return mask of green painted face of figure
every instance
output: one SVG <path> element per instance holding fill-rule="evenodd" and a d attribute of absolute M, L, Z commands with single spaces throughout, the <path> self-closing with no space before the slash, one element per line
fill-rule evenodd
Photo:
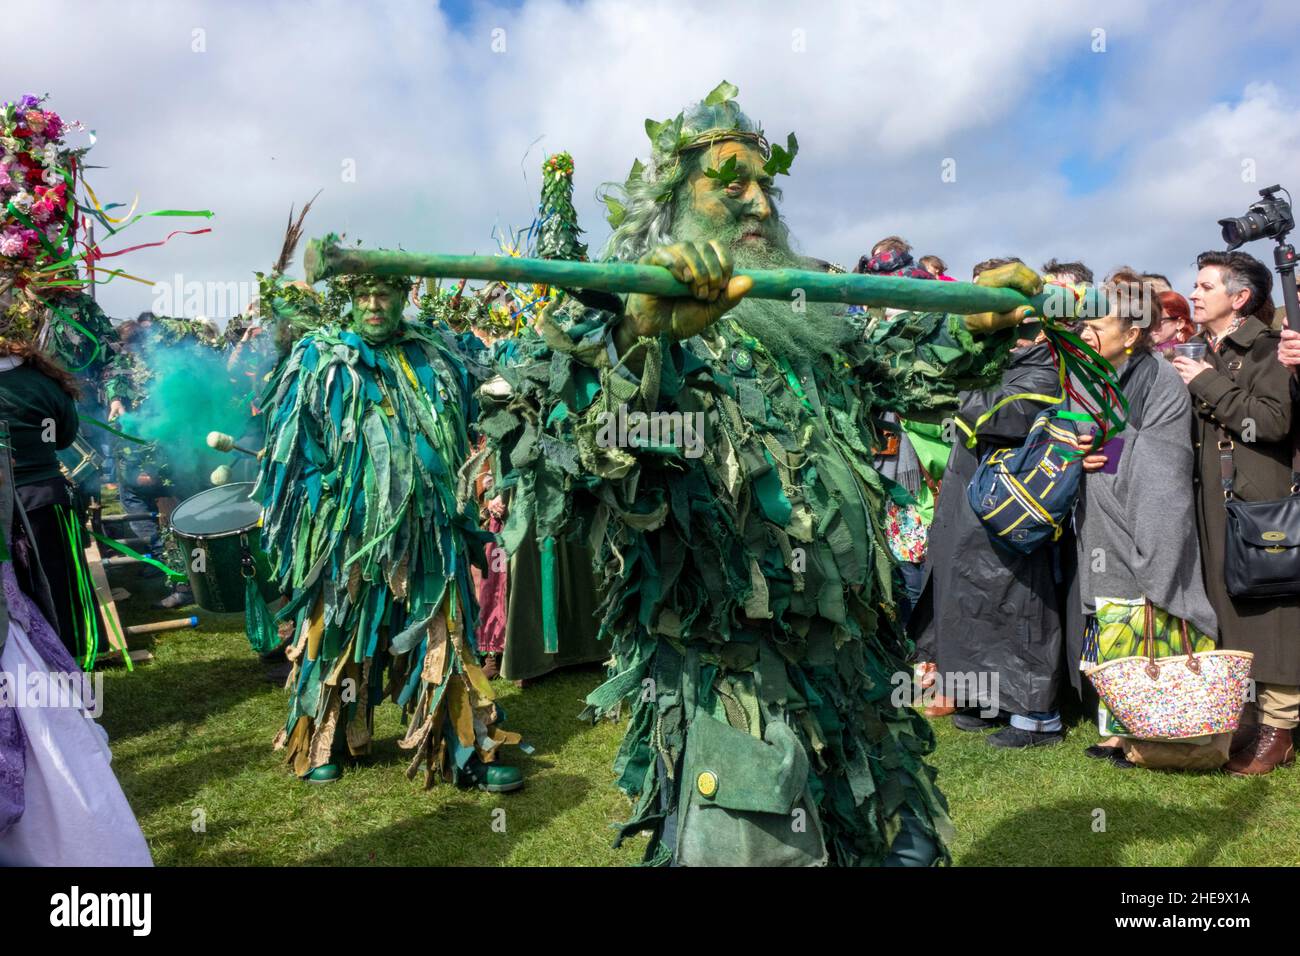
<path fill-rule="evenodd" d="M 685 189 L 681 195 L 674 225 L 674 239 L 700 241 L 717 240 L 727 247 L 738 265 L 764 267 L 775 265 L 771 260 L 788 255 L 789 250 L 772 203 L 773 178 L 763 168 L 763 157 L 753 145 L 736 141 L 723 141 L 709 148 L 699 159 L 688 177 Z M 730 160 L 735 160 L 735 178 L 727 184 L 705 176 L 705 169 L 720 168 Z"/>
<path fill-rule="evenodd" d="M 405 299 L 394 289 L 370 286 L 360 289 L 353 296 L 354 328 L 368 344 L 378 344 L 392 337 L 400 329 Z"/>

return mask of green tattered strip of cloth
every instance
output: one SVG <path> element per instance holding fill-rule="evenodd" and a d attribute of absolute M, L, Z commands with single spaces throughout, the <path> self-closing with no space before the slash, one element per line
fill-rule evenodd
<path fill-rule="evenodd" d="M 292 622 L 293 696 L 287 722 L 279 738 L 299 774 L 330 761 L 333 741 L 343 738 L 354 755 L 369 748 L 370 709 L 387 696 L 401 705 L 412 727 L 402 745 L 416 751 L 411 773 L 423 762 L 430 785 L 438 776 L 454 780 L 474 756 L 490 763 L 499 744 L 519 741 L 499 728 L 490 690 L 475 660 L 475 612 L 469 568 L 472 553 L 481 564 L 482 536 L 473 510 L 456 499 L 456 475 L 469 450 L 465 424 L 471 407 L 471 380 L 453 345 L 436 332 L 408 325 L 396 339 L 373 348 L 352 332 L 326 329 L 301 340 L 277 374 L 267 400 L 267 450 L 254 494 L 265 504 L 263 538 L 279 589 L 291 597 L 278 619 Z"/>
<path fill-rule="evenodd" d="M 624 833 L 652 830 L 648 860 L 663 863 L 672 850 L 659 845 L 660 806 L 655 756 L 675 767 L 689 732 L 690 716 L 666 717 L 684 692 L 681 675 L 664 670 L 664 658 L 688 651 L 701 663 L 692 681 L 710 701 L 710 714 L 757 736 L 770 720 L 793 728 L 812 762 L 808 783 L 823 821 L 833 863 L 877 863 L 887 854 L 905 806 L 942 845 L 949 831 L 946 806 L 923 759 L 934 743 L 924 719 L 889 702 L 895 673 L 908 673 L 909 646 L 896 621 L 895 568 L 882 531 L 887 493 L 871 464 L 875 416 L 885 409 L 934 418 L 957 406 L 957 391 L 996 381 L 1007 361 L 1009 334 L 974 340 L 956 316 L 906 313 L 872 327 L 837 354 L 801 368 L 771 355 L 724 319 L 707 334 L 681 343 L 643 339 L 644 367 L 638 381 L 609 366 L 607 313 L 574 307 L 547 311 L 541 337 L 514 349 L 515 360 L 483 394 L 482 430 L 496 453 L 497 487 L 516 490 L 502 543 L 513 552 L 534 521 L 538 540 L 567 535 L 590 545 L 603 595 L 601 637 L 610 639 L 616 662 L 609 681 L 589 697 L 589 714 L 615 714 L 627 705 L 631 719 L 615 768 L 620 787 L 638 800 Z M 626 411 L 702 415 L 701 456 L 649 439 L 634 447 L 611 446 L 600 430 L 624 405 Z M 766 692 L 756 679 L 759 659 L 770 661 Z M 670 781 L 672 806 L 679 800 L 681 781 Z"/>

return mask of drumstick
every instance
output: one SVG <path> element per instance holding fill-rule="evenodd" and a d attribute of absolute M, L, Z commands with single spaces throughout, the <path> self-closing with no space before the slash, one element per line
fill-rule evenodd
<path fill-rule="evenodd" d="M 233 436 L 216 431 L 208 432 L 206 441 L 207 445 L 216 450 L 225 452 L 236 451 L 254 457 L 258 457 L 259 453 L 236 445 Z"/>
<path fill-rule="evenodd" d="M 132 635 L 146 634 L 179 629 L 196 627 L 198 623 L 198 616 L 189 616 L 191 617 L 127 626 L 125 630 L 127 634 Z"/>
<path fill-rule="evenodd" d="M 222 465 L 212 471 L 210 475 L 210 481 L 212 485 L 217 486 L 223 485 L 231 482 L 232 473 L 231 468 L 226 465 Z"/>

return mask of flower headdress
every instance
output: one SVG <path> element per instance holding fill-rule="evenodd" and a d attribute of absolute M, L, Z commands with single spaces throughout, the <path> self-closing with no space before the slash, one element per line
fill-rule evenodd
<path fill-rule="evenodd" d="M 101 205 L 88 185 L 82 183 L 88 200 L 82 204 L 76 197 L 82 158 L 90 147 L 68 148 L 63 139 L 68 130 L 85 128 L 79 123 L 69 123 L 43 106 L 47 97 L 30 95 L 0 105 L 0 334 L 58 346 L 61 338 L 83 336 L 93 343 L 90 359 L 74 372 L 107 353 L 103 339 L 78 319 L 77 294 L 90 284 L 122 276 L 151 286 L 153 282 L 93 263 L 117 256 L 141 246 L 105 253 L 90 237 L 90 219 L 102 225 L 105 235 L 115 235 L 143 217 L 211 217 L 211 211 L 166 209 L 145 213 L 110 214 L 119 204 Z M 206 233 L 210 230 L 175 230 L 169 235 Z M 78 333 L 74 336 L 58 326 L 65 326 Z M 162 245 L 167 239 L 145 245 Z"/>
<path fill-rule="evenodd" d="M 73 199 L 77 163 L 85 149 L 69 150 L 63 142 L 64 132 L 80 124 L 66 124 L 55 112 L 41 108 L 45 98 L 28 95 L 0 107 L 0 285 L 17 290 L 55 288 L 69 284 L 65 261 L 72 255 L 76 223 L 76 205 Z M 39 311 L 27 296 L 11 296 L 8 334 L 24 334 L 16 331 L 20 323 L 29 333 Z"/>

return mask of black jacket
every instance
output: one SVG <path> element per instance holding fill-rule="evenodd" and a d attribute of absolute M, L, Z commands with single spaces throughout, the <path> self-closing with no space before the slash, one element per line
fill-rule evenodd
<path fill-rule="evenodd" d="M 978 430 L 980 440 L 972 451 L 959 441 L 951 453 L 930 531 L 925 584 L 918 606 L 908 624 L 921 660 L 934 661 L 943 680 L 942 691 L 949 696 L 951 674 L 972 674 L 981 695 L 978 707 L 994 705 L 1011 714 L 1055 709 L 1063 645 L 1053 564 L 1053 546 L 1044 546 L 1029 556 L 1017 555 L 995 545 L 967 501 L 966 488 L 982 457 L 991 449 L 1022 444 L 1043 403 L 1021 399 L 1001 409 Z M 997 388 L 963 394 L 960 417 L 972 427 L 977 417 L 1002 398 L 1019 393 L 1059 395 L 1059 375 L 1048 348 L 1038 344 L 1016 353 Z M 962 706 L 977 706 L 974 700 L 964 699 Z"/>

